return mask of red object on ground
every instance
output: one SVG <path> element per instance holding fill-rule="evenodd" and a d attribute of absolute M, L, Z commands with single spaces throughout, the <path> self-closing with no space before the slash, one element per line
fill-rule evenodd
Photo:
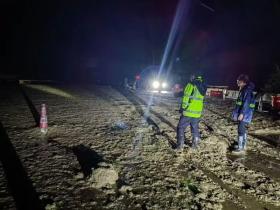
<path fill-rule="evenodd" d="M 138 80 L 142 79 L 141 78 L 140 75 L 136 75 L 135 79 Z"/>
<path fill-rule="evenodd" d="M 46 105 L 44 104 L 42 104 L 41 107 L 40 123 L 40 128 L 42 133 L 46 133 L 48 128 L 48 123 L 47 116 Z"/>
<path fill-rule="evenodd" d="M 221 91 L 215 90 L 211 90 L 210 93 L 210 97 L 217 97 L 222 98 L 223 96 L 223 92 Z"/>
<path fill-rule="evenodd" d="M 272 107 L 277 110 L 280 110 L 280 95 L 275 95 L 277 96 L 272 96 Z"/>

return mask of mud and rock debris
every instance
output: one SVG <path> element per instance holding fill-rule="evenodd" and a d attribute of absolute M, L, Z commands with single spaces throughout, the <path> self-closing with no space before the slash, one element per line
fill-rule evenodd
<path fill-rule="evenodd" d="M 43 137 L 39 130 L 35 127 L 33 117 L 19 90 L 15 87 L 0 92 L 6 96 L 5 100 L 0 101 L 1 120 L 25 169 L 37 192 L 39 198 L 46 208 L 69 209 L 192 209 L 279 209 L 279 181 L 276 176 L 271 174 L 277 170 L 279 155 L 279 149 L 253 136 L 249 136 L 248 154 L 249 159 L 231 158 L 229 148 L 236 136 L 236 125 L 229 121 L 230 103 L 212 100 L 207 103 L 204 116 L 205 124 L 201 123 L 202 141 L 197 151 L 187 148 L 179 154 L 172 149 L 172 144 L 176 143 L 176 126 L 179 118 L 178 107 L 178 101 L 168 96 L 156 96 L 148 116 L 146 114 L 150 94 L 136 93 L 130 93 L 110 87 L 98 86 L 79 87 L 55 86 L 60 92 L 49 92 L 46 86 L 43 91 L 25 86 L 23 87 L 34 106 L 38 109 L 42 103 L 46 103 L 48 108 L 49 129 L 47 135 Z M 105 169 L 111 169 L 111 165 L 117 174 L 111 183 L 95 188 L 89 180 L 94 175 L 94 171 Z M 256 114 L 256 123 L 251 126 L 249 130 L 279 127 L 279 123 L 264 115 Z M 252 166 L 258 154 L 263 154 L 262 159 L 271 162 L 271 171 L 266 170 L 266 164 L 258 164 L 258 170 Z M 1 205 L 13 210 L 13 201 L 8 193 L 4 192 Z M 1 192 L 7 190 L 1 179 Z M 186 132 L 186 138 L 188 143 L 190 139 L 190 133 Z"/>

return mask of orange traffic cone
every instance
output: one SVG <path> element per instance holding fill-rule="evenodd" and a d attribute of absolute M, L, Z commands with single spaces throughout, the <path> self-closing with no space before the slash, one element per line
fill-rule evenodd
<path fill-rule="evenodd" d="M 40 124 L 40 129 L 42 133 L 46 134 L 48 129 L 48 123 L 47 118 L 46 105 L 44 104 L 41 105 L 41 109 Z"/>

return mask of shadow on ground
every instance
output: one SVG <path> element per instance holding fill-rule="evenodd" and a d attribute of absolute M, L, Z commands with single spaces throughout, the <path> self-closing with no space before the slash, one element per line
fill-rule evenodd
<path fill-rule="evenodd" d="M 33 116 L 34 120 L 36 124 L 36 126 L 39 126 L 40 122 L 40 115 L 36 108 L 26 93 L 23 87 L 19 85 L 20 90 L 23 95 L 24 99 L 25 99 L 28 106 Z"/>
<path fill-rule="evenodd" d="M 1 122 L 0 123 L 0 159 L 2 163 L 8 184 L 9 189 L 14 199 L 17 209 L 23 210 L 30 209 L 35 209 L 37 210 L 44 209 L 42 204 L 38 196 L 38 194 L 34 188 L 31 181 L 28 176 L 9 138 Z"/>
<path fill-rule="evenodd" d="M 95 169 L 98 167 L 98 163 L 102 162 L 103 160 L 102 156 L 101 156 L 93 150 L 83 145 L 77 145 L 79 146 L 74 146 L 72 149 L 73 153 L 75 154 L 80 165 L 83 173 L 85 178 L 92 174 L 92 168 L 96 168 Z"/>

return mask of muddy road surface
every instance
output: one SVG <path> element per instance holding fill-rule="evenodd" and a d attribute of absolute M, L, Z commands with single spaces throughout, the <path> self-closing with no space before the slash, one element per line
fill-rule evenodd
<path fill-rule="evenodd" d="M 180 115 L 178 111 L 180 100 L 170 95 L 137 92 L 106 86 L 96 86 L 28 85 L 19 86 L 13 85 L 2 85 L 0 92 L 1 149 L 0 178 L 0 209 L 199 209 L 273 209 L 280 209 L 280 158 L 279 139 L 280 121 L 272 116 L 256 113 L 253 123 L 249 126 L 249 139 L 246 153 L 238 155 L 232 153 L 231 151 L 237 137 L 236 133 L 237 125 L 229 119 L 233 104 L 231 100 L 206 99 L 203 117 L 200 123 L 201 142 L 197 150 L 190 149 L 190 130 L 186 130 L 185 150 L 178 152 L 174 151 L 176 140 L 176 128 Z M 47 105 L 48 131 L 46 135 L 42 134 L 38 128 L 40 107 L 43 102 Z"/>

